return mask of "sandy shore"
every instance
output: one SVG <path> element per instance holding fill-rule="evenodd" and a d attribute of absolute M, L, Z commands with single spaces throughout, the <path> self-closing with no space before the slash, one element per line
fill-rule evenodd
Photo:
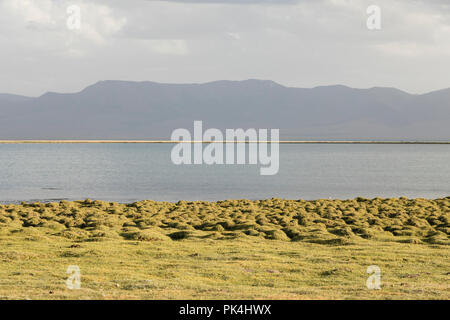
<path fill-rule="evenodd" d="M 211 143 L 214 141 L 185 141 L 155 140 L 0 140 L 0 144 L 73 144 L 104 143 L 137 143 L 154 144 L 159 143 L 163 144 L 186 143 Z M 368 141 L 346 140 L 338 140 L 334 141 L 330 140 L 285 140 L 281 141 L 235 141 L 239 143 L 264 143 L 297 144 L 450 144 L 450 141 Z M 215 141 L 218 143 L 231 143 L 234 141 Z"/>

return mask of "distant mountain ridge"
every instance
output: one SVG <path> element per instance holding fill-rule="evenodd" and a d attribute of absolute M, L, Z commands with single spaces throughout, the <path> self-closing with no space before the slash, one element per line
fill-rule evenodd
<path fill-rule="evenodd" d="M 193 120 L 202 120 L 205 128 L 280 128 L 280 139 L 381 140 L 450 140 L 450 88 L 419 95 L 412 94 L 393 88 L 356 89 L 340 85 L 315 87 L 311 89 L 286 87 L 272 81 L 251 79 L 242 81 L 217 81 L 200 84 L 169 84 L 146 81 L 138 82 L 107 80 L 98 82 L 76 93 L 57 93 L 49 92 L 39 97 L 32 98 L 0 93 L 0 139 L 168 139 L 175 128 L 192 128 Z"/>

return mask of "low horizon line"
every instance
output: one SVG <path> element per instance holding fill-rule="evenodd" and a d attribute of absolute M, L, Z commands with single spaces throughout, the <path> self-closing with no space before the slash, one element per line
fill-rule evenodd
<path fill-rule="evenodd" d="M 193 144 L 200 143 L 204 144 L 219 143 L 243 143 L 247 144 L 254 143 L 268 143 L 291 144 L 450 144 L 450 141 L 428 140 L 279 140 L 273 141 L 269 140 L 261 141 L 255 141 L 241 140 L 237 141 L 227 140 L 210 141 L 196 140 L 184 140 L 180 141 L 164 140 L 136 140 L 100 139 L 40 139 L 36 140 L 20 139 L 8 139 L 4 140 L 0 140 L 0 144 L 84 144 L 82 143 L 91 144 L 99 143 L 112 144 L 128 143 L 131 144 L 168 144 L 189 143 Z"/>

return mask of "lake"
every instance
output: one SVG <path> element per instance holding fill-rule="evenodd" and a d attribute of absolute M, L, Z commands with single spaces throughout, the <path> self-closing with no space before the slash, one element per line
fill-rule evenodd
<path fill-rule="evenodd" d="M 418 197 L 431 198 L 450 196 L 450 145 L 322 144 L 280 144 L 280 165 L 278 175 L 260 176 L 258 165 L 173 165 L 170 156 L 173 144 L 2 144 L 0 148 L 0 202 L 76 200 L 89 198 L 108 201 L 129 202 L 147 199 L 163 201 L 193 200 L 256 199 L 273 198 L 300 199 L 373 197 Z"/>

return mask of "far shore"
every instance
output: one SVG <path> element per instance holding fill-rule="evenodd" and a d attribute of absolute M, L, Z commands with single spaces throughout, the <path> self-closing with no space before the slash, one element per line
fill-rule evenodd
<path fill-rule="evenodd" d="M 90 144 L 94 143 L 99 144 L 99 143 L 114 144 L 126 143 L 143 144 L 163 144 L 186 143 L 233 143 L 234 141 L 180 141 L 160 140 L 0 140 L 0 144 Z M 236 141 L 234 143 L 269 143 L 292 144 L 450 144 L 450 141 L 381 141 L 359 140 L 283 140 L 281 141 Z"/>

